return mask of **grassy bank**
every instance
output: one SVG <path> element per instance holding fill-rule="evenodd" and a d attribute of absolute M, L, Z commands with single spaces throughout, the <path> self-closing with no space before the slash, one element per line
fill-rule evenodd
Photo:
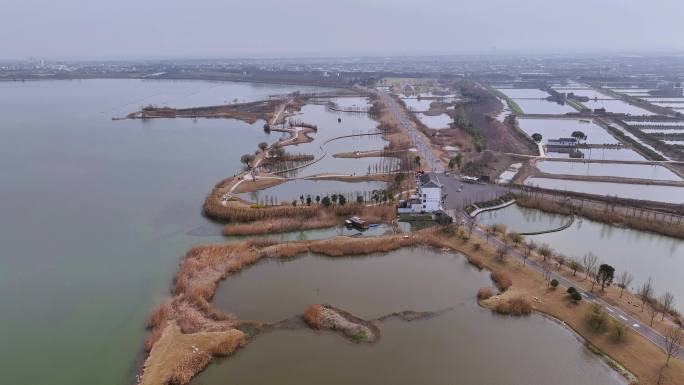
<path fill-rule="evenodd" d="M 513 112 L 517 115 L 524 115 L 524 112 L 520 106 L 511 98 L 502 92 L 493 87 L 486 85 L 488 91 L 501 99 L 505 100 L 512 112 Z"/>

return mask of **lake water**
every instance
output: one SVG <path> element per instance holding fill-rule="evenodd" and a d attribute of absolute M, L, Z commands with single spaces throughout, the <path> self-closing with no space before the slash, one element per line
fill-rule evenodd
<path fill-rule="evenodd" d="M 569 180 L 555 179 L 536 177 L 526 179 L 525 184 L 546 188 L 558 190 L 580 192 L 590 194 L 606 196 L 608 195 L 626 198 L 656 201 L 679 204 L 684 204 L 684 187 L 670 186 L 632 184 Z"/>
<path fill-rule="evenodd" d="M 253 98 L 274 93 L 293 92 L 301 87 L 253 85 L 244 83 L 120 80 L 0 82 L 0 197 L 0 242 L 3 246 L 0 263 L 0 367 L 4 383 L 16 385 L 52 384 L 57 385 L 90 384 L 119 385 L 128 382 L 132 366 L 145 338 L 144 323 L 148 313 L 166 297 L 180 257 L 192 244 L 222 240 L 218 237 L 196 237 L 188 234 L 200 227 L 217 228 L 200 214 L 202 201 L 217 181 L 239 170 L 239 154 L 255 149 L 258 142 L 276 140 L 262 131 L 263 121 L 251 125 L 238 121 L 214 119 L 137 120 L 111 121 L 112 116 L 121 116 L 153 100 L 176 105 L 215 104 L 234 97 Z"/>
<path fill-rule="evenodd" d="M 584 122 L 578 119 L 528 119 L 520 118 L 518 120 L 520 128 L 530 136 L 535 133 L 539 133 L 542 135 L 544 144 L 549 139 L 555 139 L 563 137 L 571 137 L 572 132 L 577 131 L 582 131 L 587 137 L 586 143 L 591 144 L 616 144 L 620 142 L 603 128 L 592 122 Z"/>
<path fill-rule="evenodd" d="M 610 176 L 642 179 L 679 181 L 683 179 L 665 167 L 657 165 L 633 164 L 590 163 L 572 162 L 545 161 L 537 163 L 537 168 L 544 173 L 558 174 L 596 176 Z"/>
<path fill-rule="evenodd" d="M 616 227 L 582 218 L 578 218 L 571 227 L 563 231 L 526 237 L 540 244 L 547 243 L 556 251 L 570 257 L 580 258 L 587 253 L 594 252 L 603 263 L 608 263 L 615 267 L 618 273 L 627 270 L 635 276 L 632 289 L 637 288 L 650 277 L 654 277 L 654 285 L 657 296 L 667 291 L 672 292 L 677 299 L 677 309 L 684 310 L 684 282 L 681 278 L 681 270 L 684 266 L 684 241 L 677 239 L 641 231 Z M 477 216 L 477 220 L 487 225 L 499 223 L 506 224 L 509 231 L 530 232 L 556 228 L 569 219 L 565 216 L 545 213 L 541 211 L 512 205 L 502 209 L 483 213 Z"/>
<path fill-rule="evenodd" d="M 379 324 L 382 337 L 378 343 L 364 346 L 353 344 L 332 333 L 307 330 L 281 331 L 261 335 L 233 356 L 211 365 L 193 380 L 192 384 L 299 384 L 303 383 L 362 384 L 390 383 L 395 384 L 548 384 L 567 385 L 580 383 L 621 384 L 625 381 L 584 348 L 569 331 L 556 323 L 537 315 L 524 318 L 500 317 L 478 306 L 474 297 L 478 287 L 492 286 L 487 272 L 475 270 L 460 254 L 439 252 L 423 248 L 413 248 L 367 257 L 334 258 L 306 255 L 289 260 L 270 260 L 261 262 L 228 279 L 220 285 L 214 301 L 219 306 L 243 318 L 275 321 L 299 315 L 312 303 L 329 303 L 367 319 L 402 310 L 435 311 L 454 306 L 452 311 L 432 319 L 409 322 L 386 321 Z M 519 354 L 522 345 L 525 353 Z"/>

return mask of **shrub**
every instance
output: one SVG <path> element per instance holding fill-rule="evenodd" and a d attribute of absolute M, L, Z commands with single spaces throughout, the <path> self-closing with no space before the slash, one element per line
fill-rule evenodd
<path fill-rule="evenodd" d="M 501 291 L 505 291 L 512 286 L 512 281 L 509 275 L 501 270 L 497 270 L 492 272 L 490 276 L 492 280 L 497 286 Z"/>
<path fill-rule="evenodd" d="M 572 294 L 573 292 L 577 292 L 577 289 L 574 287 L 573 286 L 569 287 L 566 291 L 568 294 Z"/>
<path fill-rule="evenodd" d="M 479 269 L 482 270 L 484 267 L 484 263 L 482 259 L 478 257 L 473 256 L 469 256 L 468 259 L 469 263 L 470 263 L 475 266 Z"/>
<path fill-rule="evenodd" d="M 481 245 L 480 243 L 476 243 L 472 245 L 473 249 L 473 250 L 477 251 L 481 250 Z"/>
<path fill-rule="evenodd" d="M 559 285 L 559 281 L 556 279 L 552 279 L 550 283 L 551 285 L 551 287 L 555 288 Z"/>
<path fill-rule="evenodd" d="M 586 318 L 587 322 L 592 329 L 596 332 L 603 332 L 606 326 L 608 320 L 608 316 L 600 305 L 596 304 L 592 304 L 587 312 Z"/>
<path fill-rule="evenodd" d="M 579 292 L 575 291 L 574 290 L 571 294 L 570 292 L 570 296 L 573 301 L 578 302 L 581 300 L 582 300 L 582 296 Z"/>
<path fill-rule="evenodd" d="M 529 315 L 532 310 L 532 305 L 525 299 L 521 297 L 509 299 L 508 301 L 504 302 L 498 304 L 495 309 L 497 313 L 510 315 L 515 316 Z"/>
<path fill-rule="evenodd" d="M 616 341 L 621 341 L 625 339 L 627 331 L 627 326 L 623 324 L 619 321 L 615 319 L 611 319 L 611 337 Z"/>
<path fill-rule="evenodd" d="M 483 287 L 478 290 L 477 295 L 477 299 L 480 300 L 485 300 L 493 296 L 493 290 L 489 287 Z"/>

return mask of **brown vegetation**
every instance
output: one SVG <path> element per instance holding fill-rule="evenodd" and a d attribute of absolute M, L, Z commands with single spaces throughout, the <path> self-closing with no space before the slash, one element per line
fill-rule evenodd
<path fill-rule="evenodd" d="M 505 291 L 511 287 L 513 282 L 512 281 L 509 274 L 508 274 L 502 270 L 493 270 L 490 275 L 492 280 L 497 286 L 501 291 Z"/>
<path fill-rule="evenodd" d="M 494 295 L 493 290 L 489 287 L 483 287 L 478 290 L 477 295 L 477 299 L 480 300 L 484 300 L 488 299 Z"/>
<path fill-rule="evenodd" d="M 357 215 L 372 223 L 379 222 L 389 222 L 395 218 L 395 210 L 393 205 L 384 205 L 368 206 L 354 203 L 342 206 L 338 205 L 327 208 L 323 206 L 299 207 L 292 207 L 293 210 L 282 210 L 275 213 L 290 213 L 299 210 L 306 214 L 301 216 L 293 215 L 282 217 L 265 218 L 261 220 L 243 223 L 235 223 L 227 225 L 223 228 L 223 235 L 250 235 L 296 231 L 333 227 L 341 222 L 341 217 L 353 215 Z M 254 209 L 248 208 L 244 210 L 267 211 L 271 208 Z"/>
<path fill-rule="evenodd" d="M 496 312 L 501 314 L 505 314 L 515 316 L 529 315 L 532 310 L 532 305 L 525 299 L 521 297 L 517 297 L 506 300 L 508 301 L 498 303 L 495 308 Z"/>

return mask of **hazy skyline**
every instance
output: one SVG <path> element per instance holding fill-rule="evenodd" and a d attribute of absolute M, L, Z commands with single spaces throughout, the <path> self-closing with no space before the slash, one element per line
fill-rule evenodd
<path fill-rule="evenodd" d="M 343 0 L 331 2 L 306 0 L 279 1 L 271 0 L 232 1 L 204 0 L 183 3 L 153 0 L 143 2 L 123 0 L 117 2 L 21 0 L 4 5 L 0 18 L 0 60 L 36 57 L 63 59 L 263 56 L 298 55 L 461 53 L 556 52 L 684 51 L 684 2 L 675 0 L 644 1 L 630 0 L 578 0 L 571 2 L 540 0 L 489 0 L 474 2 L 455 0 L 394 1 L 384 0 Z"/>

